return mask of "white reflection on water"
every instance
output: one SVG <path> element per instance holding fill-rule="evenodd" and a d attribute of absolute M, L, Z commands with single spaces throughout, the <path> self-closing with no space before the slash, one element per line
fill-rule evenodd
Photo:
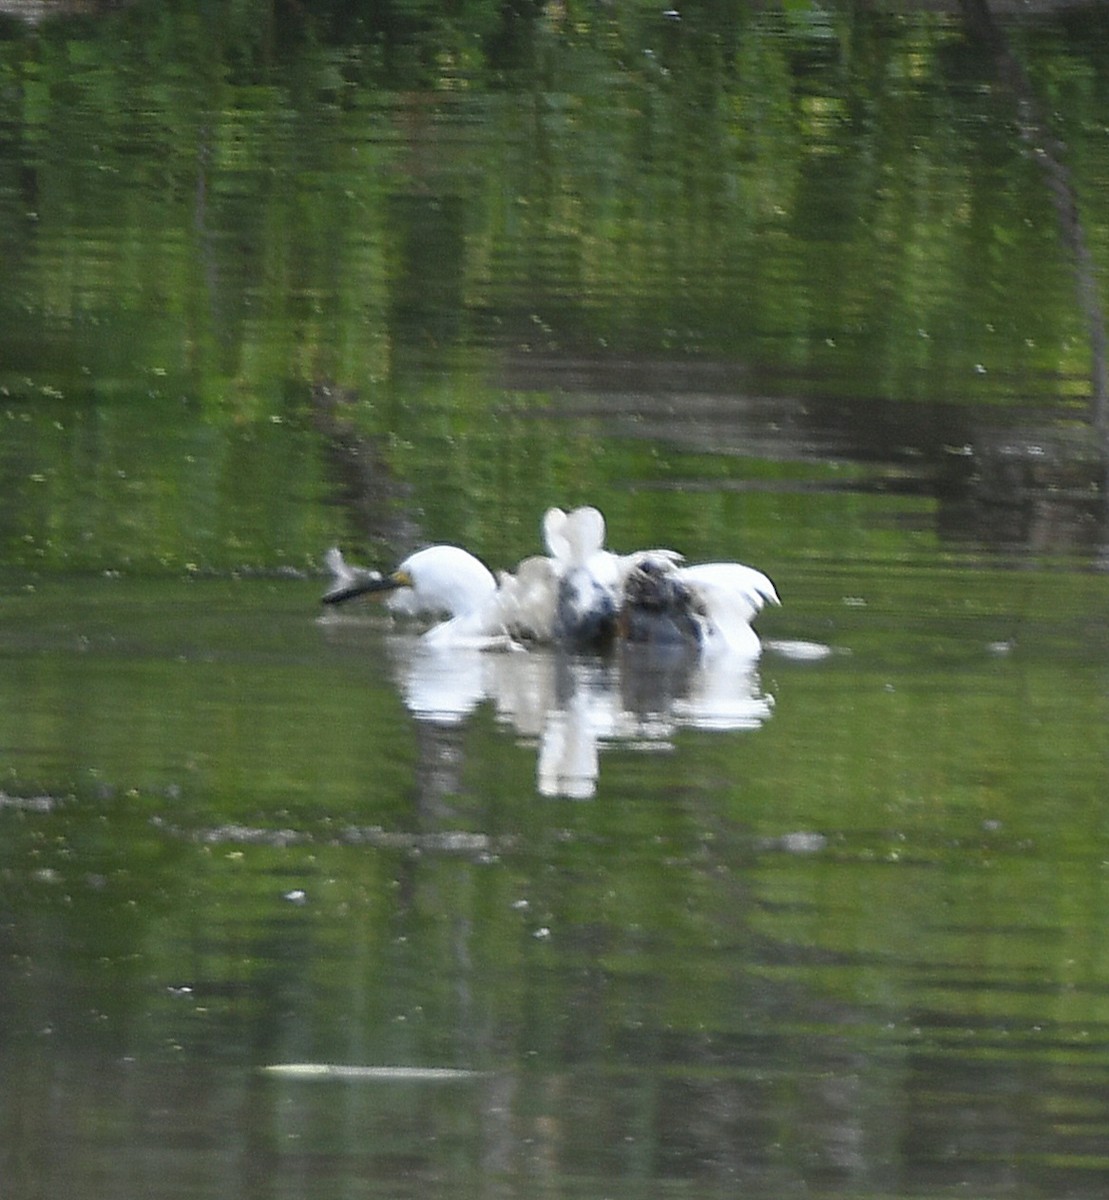
<path fill-rule="evenodd" d="M 611 658 L 576 656 L 545 648 L 517 649 L 494 653 L 466 647 L 439 646 L 418 637 L 401 635 L 387 639 L 388 652 L 405 705 L 417 720 L 444 725 L 461 724 L 483 701 L 493 704 L 498 720 L 537 745 L 537 787 L 540 795 L 587 799 L 595 794 L 602 750 L 617 744 L 655 751 L 670 748 L 674 733 L 683 728 L 733 732 L 757 729 L 773 714 L 773 697 L 763 691 L 755 664 L 747 657 L 722 656 L 706 661 L 683 651 L 668 653 L 626 646 Z"/>

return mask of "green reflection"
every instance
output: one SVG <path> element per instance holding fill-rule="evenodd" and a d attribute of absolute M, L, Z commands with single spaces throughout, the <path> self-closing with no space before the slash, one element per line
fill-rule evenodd
<path fill-rule="evenodd" d="M 374 438 L 397 486 L 414 481 L 444 513 L 471 499 L 466 521 L 439 521 L 434 535 L 493 534 L 492 508 L 514 520 L 521 480 L 546 479 L 552 493 L 580 466 L 596 470 L 587 485 L 609 491 L 629 483 L 620 458 L 599 461 L 588 427 L 543 426 L 541 435 L 504 443 L 504 396 L 489 378 L 532 374 L 537 361 L 641 357 L 744 365 L 743 393 L 1012 406 L 1051 403 L 1053 414 L 1083 415 L 1089 395 L 1089 344 L 1043 171 L 1013 130 L 1014 101 L 954 18 L 918 14 L 898 23 L 870 10 L 699 6 L 672 20 L 638 8 L 617 12 L 491 10 L 480 3 L 446 16 L 406 5 L 357 20 L 342 5 L 287 17 L 254 5 L 224 7 L 202 30 L 188 9 L 131 6 L 96 21 L 46 23 L 0 42 L 8 140 L 0 161 L 0 194 L 9 282 L 0 301 L 0 371 L 12 445 L 0 461 L 7 493 L 20 498 L 4 543 L 9 560 L 227 566 L 315 559 L 328 532 L 282 509 L 335 485 L 298 435 L 321 383 L 356 397 L 355 428 Z M 1006 31 L 1059 126 L 1094 263 L 1104 258 L 1103 155 L 1083 131 L 1098 127 L 1100 39 L 1087 36 L 1096 12 L 1083 21 L 1031 22 Z M 237 443 L 257 466 L 249 486 L 270 523 L 241 522 L 234 485 L 214 498 L 214 531 L 167 531 L 164 512 L 127 534 L 66 528 L 67 495 L 35 481 L 75 475 L 96 506 L 157 508 L 175 493 L 248 478 L 234 460 Z M 142 461 L 163 497 L 133 496 L 114 474 Z M 559 400 L 529 381 L 527 406 Z M 489 430 L 504 462 L 497 473 L 487 468 Z M 448 423 L 442 443 L 424 441 L 437 423 Z"/>

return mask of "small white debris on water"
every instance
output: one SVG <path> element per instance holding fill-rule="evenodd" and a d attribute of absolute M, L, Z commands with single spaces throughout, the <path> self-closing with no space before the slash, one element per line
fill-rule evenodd
<path fill-rule="evenodd" d="M 799 854 L 807 854 L 819 852 L 824 849 L 827 844 L 827 839 L 824 835 L 814 832 L 799 831 L 784 834 L 780 840 L 781 848 L 788 853 Z"/>
<path fill-rule="evenodd" d="M 801 640 L 771 640 L 766 643 L 767 648 L 777 654 L 793 661 L 802 662 L 809 662 L 820 661 L 831 656 L 833 652 L 832 647 L 825 644 Z"/>
<path fill-rule="evenodd" d="M 347 1064 L 319 1063 L 279 1063 L 265 1066 L 260 1069 L 266 1074 L 283 1078 L 313 1080 L 335 1079 L 340 1080 L 431 1082 L 471 1079 L 481 1077 L 485 1072 L 459 1068 L 380 1066 L 363 1066 Z"/>

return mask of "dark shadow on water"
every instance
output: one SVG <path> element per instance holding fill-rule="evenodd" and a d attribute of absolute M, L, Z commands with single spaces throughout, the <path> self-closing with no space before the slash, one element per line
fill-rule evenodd
<path fill-rule="evenodd" d="M 714 478 L 709 485 L 715 492 L 726 488 L 849 491 L 925 496 L 938 501 L 937 531 L 943 539 L 1003 549 L 1097 552 L 1108 538 L 1101 482 L 1104 464 L 1097 441 L 1085 420 L 1076 421 L 1066 406 L 1008 406 L 1003 410 L 949 401 L 885 401 L 819 394 L 819 380 L 812 381 L 814 394 L 751 393 L 750 375 L 740 364 L 697 361 L 642 361 L 508 354 L 503 363 L 505 387 L 543 397 L 533 416 L 565 421 L 588 419 L 613 438 L 652 441 L 685 452 L 799 463 L 853 462 L 868 469 L 845 483 L 794 481 L 731 484 Z M 655 485 L 696 491 L 698 480 L 684 478 Z"/>

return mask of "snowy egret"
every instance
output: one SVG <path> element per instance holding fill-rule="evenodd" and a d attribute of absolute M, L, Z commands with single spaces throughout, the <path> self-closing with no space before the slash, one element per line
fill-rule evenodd
<path fill-rule="evenodd" d="M 452 545 L 433 545 L 417 551 L 403 560 L 389 575 L 348 565 L 337 547 L 328 552 L 326 561 L 334 576 L 333 586 L 323 597 L 323 603 L 336 604 L 365 593 L 386 593 L 386 604 L 392 611 L 412 616 L 433 615 L 456 617 L 472 613 L 488 602 L 496 590 L 496 581 L 488 568 L 469 552 Z"/>
<path fill-rule="evenodd" d="M 452 545 L 433 545 L 417 551 L 403 560 L 396 569 L 386 575 L 347 564 L 337 547 L 329 550 L 326 560 L 333 576 L 333 585 L 322 598 L 324 604 L 335 605 L 365 594 L 384 594 L 386 605 L 392 612 L 408 616 L 427 616 L 448 618 L 428 631 L 428 635 L 445 640 L 484 640 L 504 633 L 497 600 L 497 581 L 487 567 L 466 550 Z"/>
<path fill-rule="evenodd" d="M 430 645 L 503 648 L 517 641 L 552 641 L 554 634 L 557 579 L 552 561 L 540 555 L 521 561 L 514 574 L 502 571 L 496 578 L 480 560 L 460 547 L 438 543 L 415 552 L 387 574 L 348 564 L 337 547 L 329 550 L 325 560 L 334 580 L 322 599 L 323 604 L 338 605 L 359 596 L 381 594 L 390 612 L 409 617 L 446 618 L 425 631 L 424 638 Z"/>

